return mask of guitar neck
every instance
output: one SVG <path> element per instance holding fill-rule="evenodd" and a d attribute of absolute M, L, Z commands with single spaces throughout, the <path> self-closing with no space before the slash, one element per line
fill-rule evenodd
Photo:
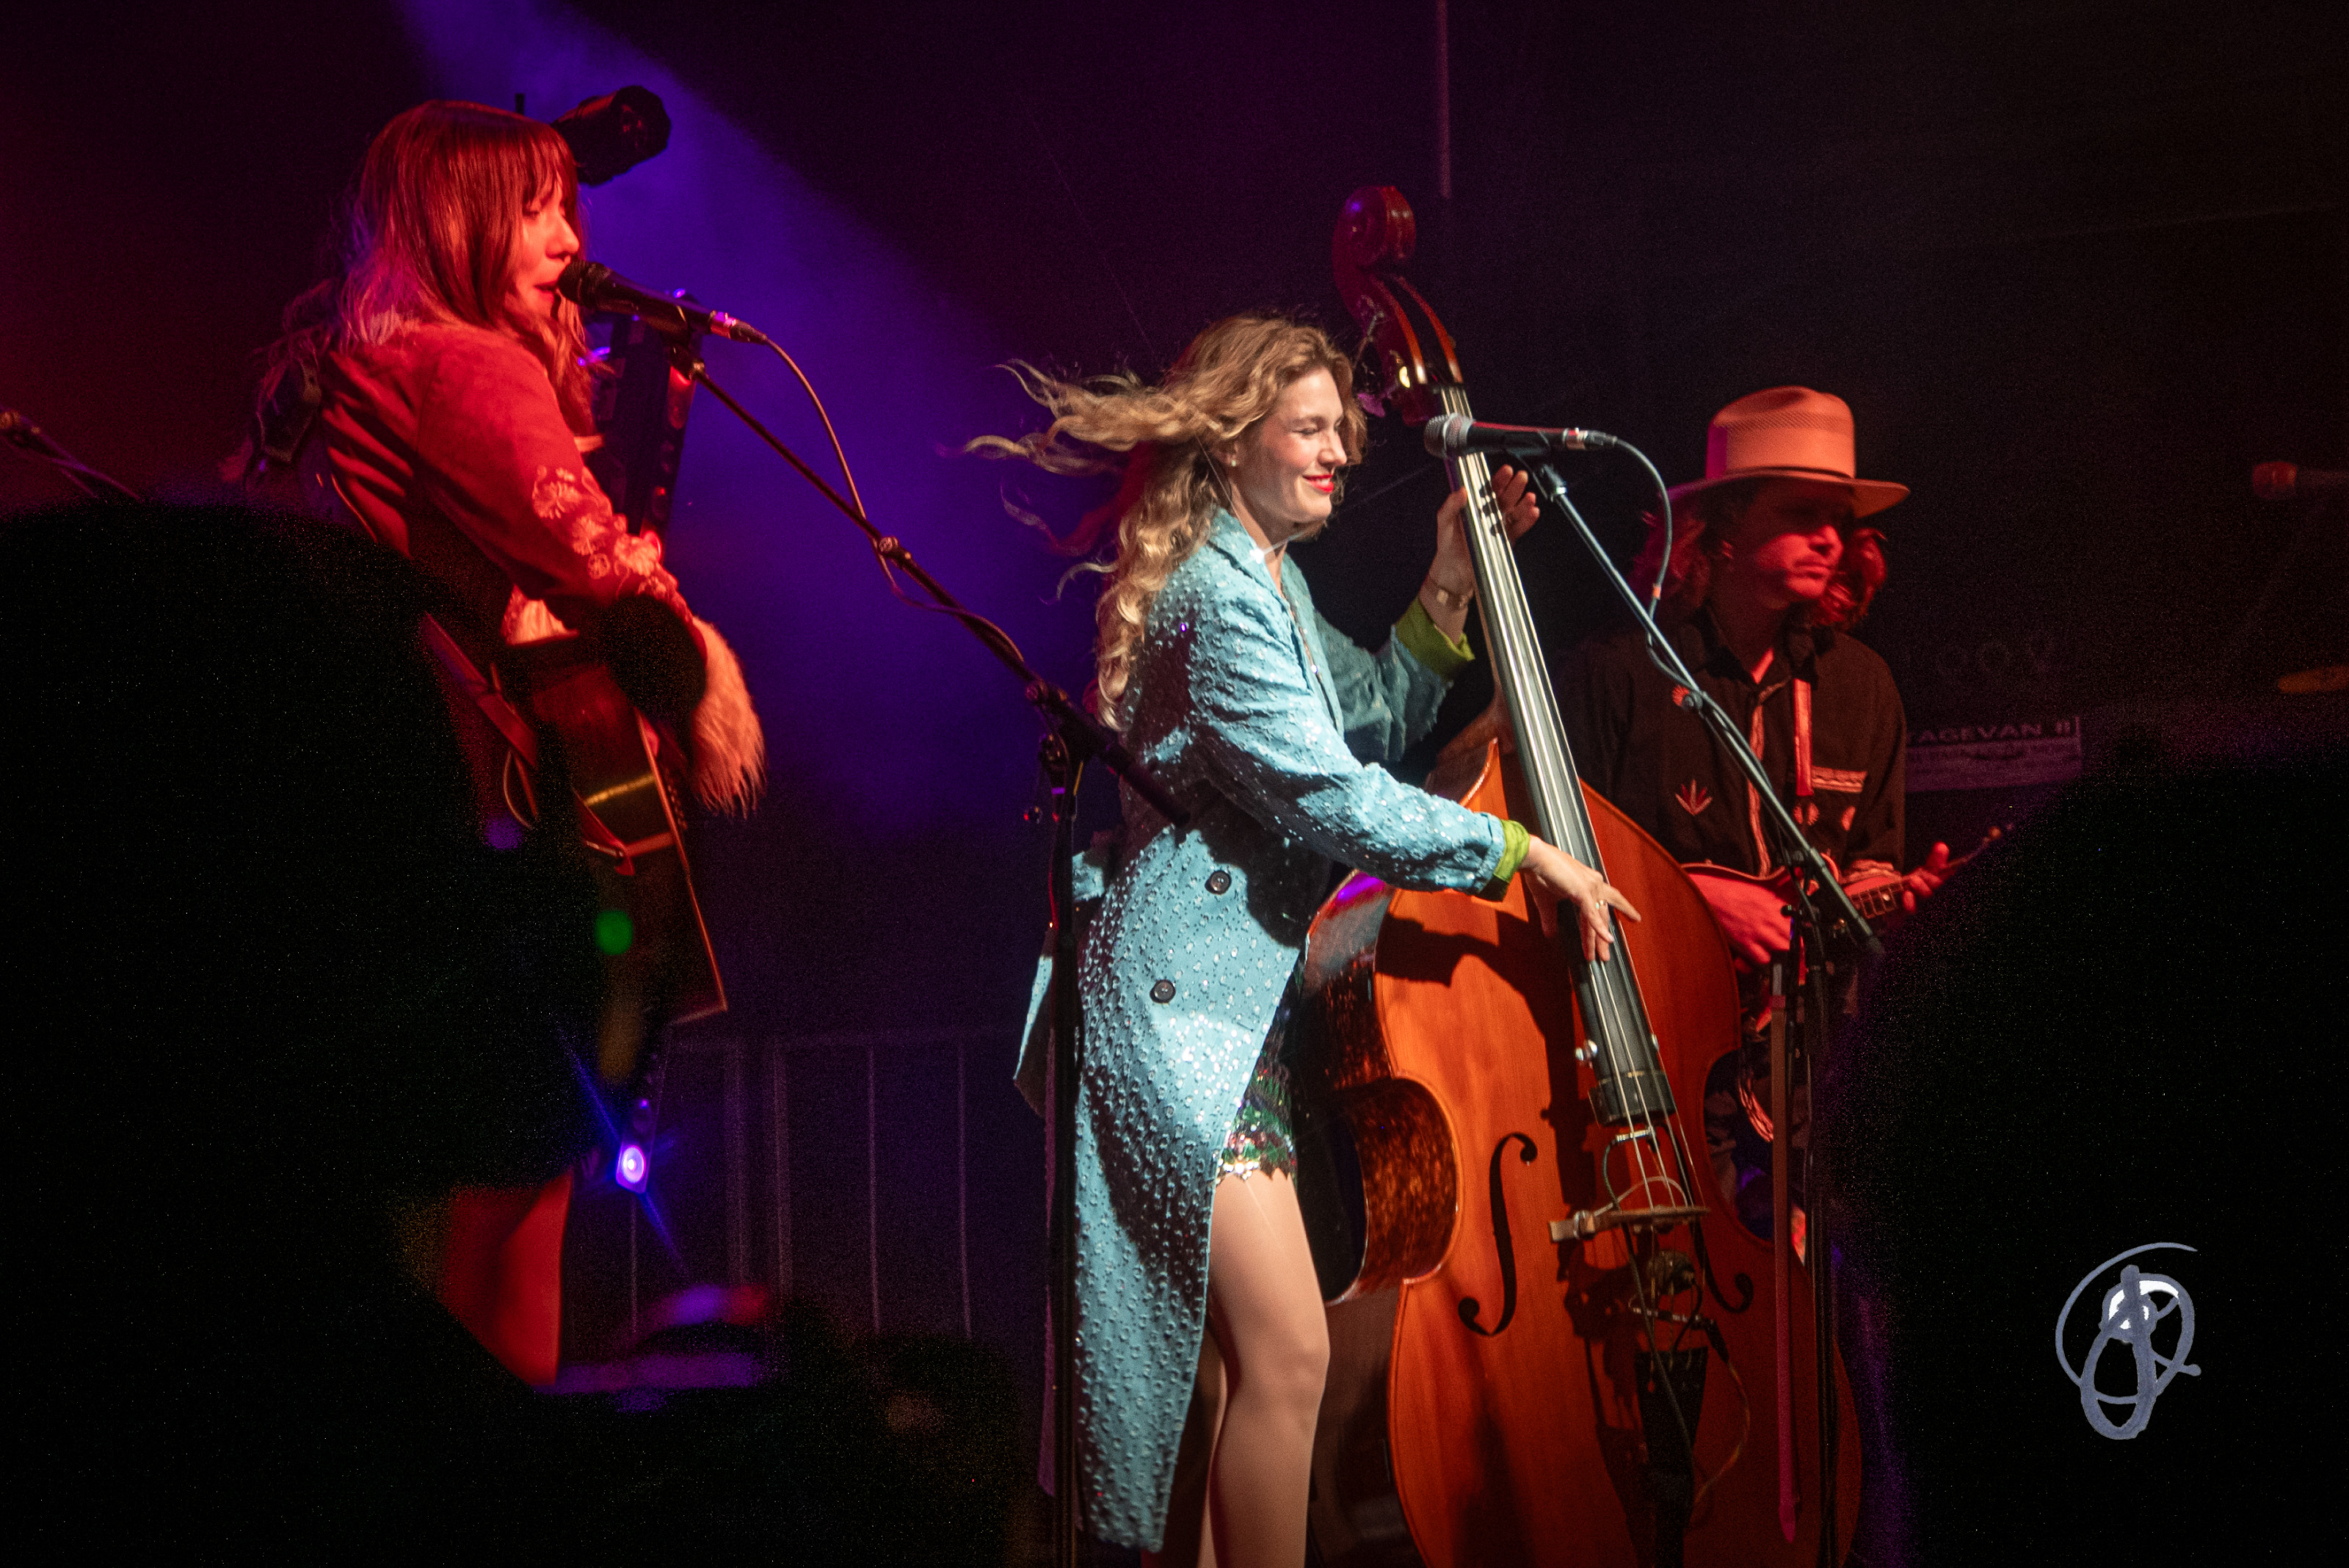
<path fill-rule="evenodd" d="M 1896 879 L 1856 892 L 1847 889 L 1847 894 L 1862 917 L 1872 923 L 1898 909 L 1904 884 L 1901 879 Z"/>
<path fill-rule="evenodd" d="M 1901 898 L 1908 886 L 1906 877 L 1895 875 L 1882 880 L 1862 882 L 1856 888 L 1847 885 L 1844 890 L 1864 918 L 1872 922 L 1899 910 Z M 2005 827 L 1992 827 L 1974 847 L 1964 856 L 1947 861 L 1940 870 L 1944 878 L 1974 859 L 2005 835 Z"/>

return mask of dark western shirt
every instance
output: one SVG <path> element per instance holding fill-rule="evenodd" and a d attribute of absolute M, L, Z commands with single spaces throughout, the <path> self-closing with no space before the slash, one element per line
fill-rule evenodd
<path fill-rule="evenodd" d="M 1809 627 L 1789 628 L 1758 685 L 1723 642 L 1709 611 L 1701 611 L 1665 628 L 1699 683 L 1751 740 L 1783 803 L 1795 808 L 1793 680 L 1810 681 L 1814 818 L 1806 834 L 1847 877 L 1861 861 L 1902 868 L 1905 716 L 1888 667 L 1879 654 L 1846 634 Z M 1742 773 L 1723 754 L 1702 721 L 1673 704 L 1674 686 L 1648 658 L 1640 635 L 1633 631 L 1590 639 L 1558 662 L 1555 682 L 1564 722 L 1580 776 L 1685 864 L 1706 862 L 1754 874 L 1779 865 Z"/>

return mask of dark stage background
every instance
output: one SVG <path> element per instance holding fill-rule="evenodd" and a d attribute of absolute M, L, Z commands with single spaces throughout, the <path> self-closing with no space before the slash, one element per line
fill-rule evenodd
<path fill-rule="evenodd" d="M 1002 484 L 1062 524 L 1102 493 L 947 453 L 968 436 L 1030 421 L 998 361 L 1157 372 L 1207 319 L 1246 306 L 1300 310 L 1347 331 L 1327 270 L 1330 225 L 1356 186 L 1398 183 L 1423 214 L 1422 286 L 1448 316 L 1489 417 L 1599 426 L 1640 443 L 1675 481 L 1699 472 L 1707 416 L 1736 395 L 1789 381 L 1838 392 L 1856 409 L 1862 471 L 1915 488 L 1886 522 L 1892 579 L 1863 636 L 1889 657 L 1918 727 L 2081 719 L 2091 760 L 2124 727 L 2150 724 L 2189 751 L 2340 722 L 2339 701 L 2277 698 L 2275 677 L 2344 654 L 2341 541 L 2249 492 L 2259 460 L 2349 469 L 2349 252 L 2342 8 L 2252 0 L 2221 7 L 2060 0 L 1889 8 L 1855 4 L 1451 5 L 1452 199 L 1440 197 L 1432 4 L 834 7 L 430 0 L 327 7 L 229 1 L 206 7 L 55 7 L 0 58 L 0 400 L 133 485 L 196 493 L 235 438 L 277 309 L 316 275 L 334 201 L 379 124 L 422 97 L 466 97 L 549 116 L 626 81 L 661 91 L 677 123 L 668 153 L 591 195 L 591 245 L 623 272 L 724 305 L 790 344 L 826 394 L 876 515 L 1071 687 L 1085 679 L 1087 594 L 1050 598 L 1059 565 L 1002 512 Z M 735 1010 L 684 1042 L 662 1185 L 691 1279 L 767 1280 L 889 1333 L 971 1333 L 1014 1359 L 1032 1405 L 1041 1350 L 1041 1131 L 1008 1081 L 1043 912 L 1031 723 L 1016 693 L 953 626 L 891 604 L 845 526 L 706 400 L 693 421 L 670 546 L 687 593 L 742 649 L 775 753 L 774 789 L 754 822 L 709 827 L 698 865 Z M 1373 640 L 1420 579 L 1440 480 L 1391 421 L 1329 538 L 1301 553 L 1332 618 Z M 626 1210 L 607 1195 L 582 1201 L 576 1358 L 605 1355 L 624 1330 Z M 1553 649 L 1605 617 L 1587 564 L 1556 525 L 1523 547 Z M 781 368 L 721 347 L 712 368 L 812 457 L 822 439 Z M 1910 854 L 2013 816 L 2029 791 L 1920 795 Z M 1593 465 L 1587 510 L 1627 556 L 1640 493 L 1626 472 Z M 0 508 L 64 496 L 56 477 L 15 458 L 0 464 Z M 647 1298 L 678 1282 L 642 1237 Z"/>

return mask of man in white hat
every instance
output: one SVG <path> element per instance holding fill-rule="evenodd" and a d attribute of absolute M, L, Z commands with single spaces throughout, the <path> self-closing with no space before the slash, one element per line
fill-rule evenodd
<path fill-rule="evenodd" d="M 1906 909 L 1939 885 L 1948 858 L 1944 845 L 1903 877 L 1905 713 L 1885 659 L 1849 635 L 1886 575 L 1878 532 L 1861 522 L 1906 496 L 1906 486 L 1856 477 L 1853 416 L 1840 398 L 1791 386 L 1754 393 L 1722 409 L 1710 424 L 1705 478 L 1674 489 L 1671 559 L 1663 560 L 1661 518 L 1655 518 L 1634 578 L 1643 591 L 1663 573 L 1662 626 L 1697 680 L 1744 731 L 1786 806 L 1847 888 L 1884 888 Z M 1704 723 L 1673 703 L 1674 688 L 1648 658 L 1640 634 L 1628 631 L 1588 641 L 1562 662 L 1556 686 L 1579 774 L 1685 866 L 1708 902 L 1743 970 L 1756 977 L 1788 942 L 1782 863 L 1747 778 L 1721 752 Z M 1754 1220 L 1751 1163 L 1733 1173 L 1709 1092 L 1708 1137 L 1729 1196 Z"/>
<path fill-rule="evenodd" d="M 1842 400 L 1802 388 L 1778 388 L 1743 398 L 1717 413 L 1710 426 L 1705 478 L 1673 489 L 1672 559 L 1663 563 L 1659 518 L 1634 573 L 1643 591 L 1664 570 L 1663 622 L 1692 673 L 1741 726 L 1812 842 L 1836 863 L 1845 881 L 1880 884 L 1897 874 L 1902 855 L 1904 714 L 1885 660 L 1849 636 L 1886 574 L 1878 530 L 1860 522 L 1907 496 L 1905 485 L 1855 477 L 1853 417 Z M 1762 881 L 1781 865 L 1750 787 L 1699 721 L 1673 704 L 1671 686 L 1647 658 L 1640 635 L 1629 631 L 1587 643 L 1564 663 L 1557 690 L 1581 775 L 1692 869 L 1742 964 L 1758 968 L 1785 945 L 1785 898 Z M 1947 850 L 1941 846 L 1906 880 L 1904 903 L 1937 886 Z"/>

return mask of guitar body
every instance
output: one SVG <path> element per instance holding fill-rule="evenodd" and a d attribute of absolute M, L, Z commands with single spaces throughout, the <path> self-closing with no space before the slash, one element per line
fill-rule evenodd
<path fill-rule="evenodd" d="M 609 1086 L 624 1085 L 636 1074 L 647 1040 L 664 1023 L 691 1022 L 726 1010 L 724 988 L 693 886 L 682 827 L 682 790 L 671 759 L 676 748 L 634 708 L 604 666 L 580 653 L 575 637 L 524 644 L 511 650 L 505 662 L 523 675 L 530 717 L 557 748 L 574 791 L 580 836 L 591 853 L 605 909 L 626 915 L 625 929 L 607 915 L 597 931 L 605 967 L 607 1002 L 597 1050 L 598 1074 Z"/>
<path fill-rule="evenodd" d="M 520 690 L 519 704 L 432 615 L 421 617 L 420 640 L 442 669 L 457 701 L 471 702 L 507 744 L 505 794 L 516 821 L 536 826 L 542 806 L 533 781 L 542 739 L 555 746 L 572 784 L 571 823 L 595 864 L 603 912 L 625 915 L 625 941 L 617 921 L 600 919 L 596 938 L 605 961 L 605 999 L 596 1051 L 598 1074 L 609 1089 L 635 1088 L 652 1064 L 645 1048 L 662 1027 L 725 1012 L 723 984 L 693 887 L 682 828 L 682 788 L 671 762 L 676 751 L 630 702 L 604 664 L 587 655 L 577 634 L 564 633 L 504 648 L 496 663 Z M 327 479 L 316 504 L 318 514 L 383 544 L 336 480 Z M 674 410 L 675 439 L 681 441 L 682 405 Z M 676 446 L 673 441 L 664 457 L 673 481 Z"/>
<path fill-rule="evenodd" d="M 1862 917 L 1881 931 L 1889 923 L 1896 923 L 1905 911 L 1902 896 L 1910 889 L 1904 875 L 1886 867 L 1864 871 L 1845 879 L 1837 870 L 1841 887 Z M 1728 867 L 1708 865 L 1695 868 L 1702 875 L 1766 888 L 1785 896 L 1792 890 L 1792 873 L 1782 866 L 1763 877 Z M 1968 854 L 1940 864 L 1943 878 L 1958 871 L 2002 839 L 2008 828 L 1994 826 Z M 1837 869 L 1831 857 L 1828 866 Z"/>
<path fill-rule="evenodd" d="M 1300 1179 L 1330 1307 L 1331 1361 L 1315 1449 L 1312 1530 L 1330 1568 L 1525 1563 L 1631 1566 L 1654 1562 L 1655 1511 L 1642 1430 L 1671 1417 L 1642 1382 L 1632 1269 L 1700 1271 L 1687 1251 L 1628 1244 L 1621 1230 L 1556 1241 L 1550 1224 L 1604 1203 L 1597 1167 L 1610 1131 L 1592 1120 L 1577 1003 L 1517 886 L 1497 905 L 1462 894 L 1409 892 L 1356 876 L 1323 907 L 1309 933 L 1298 1021 L 1303 1078 Z M 1682 1541 L 1688 1563 L 1811 1563 L 1818 1548 L 1816 1476 L 1802 1473 L 1803 1524 L 1791 1543 L 1777 1531 L 1771 1371 L 1768 1244 L 1729 1222 L 1702 1231 L 1725 1300 L 1704 1297 L 1730 1353 L 1687 1391 L 1699 1484 L 1717 1477 L 1688 1519 Z M 1700 895 L 1667 854 L 1602 798 L 1583 791 L 1613 881 L 1647 917 L 1619 928 L 1632 968 L 1671 976 L 1645 991 L 1663 1066 L 1682 1104 L 1702 1105 L 1705 1071 L 1738 1037 L 1738 1001 L 1729 954 Z M 1428 786 L 1477 809 L 1523 816 L 1516 769 L 1490 738 L 1453 751 Z M 1857 1444 L 1845 1444 L 1838 1466 L 1838 1535 L 1848 1541 L 1860 1497 Z M 1794 1386 L 1814 1386 L 1808 1286 L 1795 1291 Z M 1800 1470 L 1812 1469 L 1817 1436 L 1806 1402 L 1794 1430 Z M 1840 1366 L 1835 1382 L 1844 1431 L 1857 1430 Z M 1497 1246 L 1505 1230 L 1514 1268 L 1504 1272 Z"/>

